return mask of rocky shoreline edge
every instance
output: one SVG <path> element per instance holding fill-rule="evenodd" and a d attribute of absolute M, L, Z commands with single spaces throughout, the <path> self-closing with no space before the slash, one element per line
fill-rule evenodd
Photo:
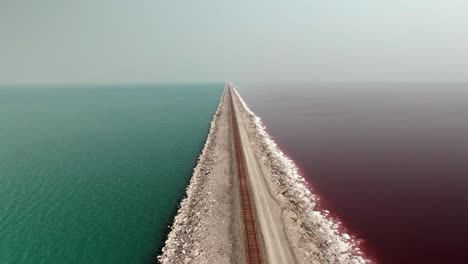
<path fill-rule="evenodd" d="M 245 234 L 243 228 L 239 191 L 239 185 L 234 168 L 229 99 L 225 88 L 211 123 L 205 144 L 187 188 L 185 197 L 180 204 L 161 254 L 156 260 L 160 263 L 247 263 L 245 247 Z M 340 223 L 328 216 L 328 212 L 315 209 L 317 197 L 312 193 L 292 160 L 283 153 L 266 131 L 261 119 L 252 112 L 234 87 L 235 98 L 241 103 L 237 114 L 243 117 L 251 145 L 259 162 L 264 177 L 274 198 L 281 207 L 284 231 L 298 263 L 337 263 L 354 264 L 373 263 L 364 256 L 355 240 L 349 235 L 340 232 Z"/>
<path fill-rule="evenodd" d="M 192 248 L 188 248 L 191 246 L 190 231 L 198 227 L 197 219 L 197 215 L 193 216 L 194 208 L 196 205 L 199 198 L 196 196 L 200 191 L 204 182 L 204 176 L 208 175 L 213 161 L 211 154 L 214 140 L 217 136 L 219 118 L 225 94 L 223 94 L 211 122 L 209 132 L 202 151 L 200 155 L 189 184 L 186 190 L 186 196 L 181 202 L 179 208 L 175 217 L 168 237 L 162 250 L 162 254 L 157 258 L 160 263 L 174 263 L 174 261 L 182 261 L 179 263 L 184 263 L 190 260 L 182 256 L 186 254 L 193 255 Z"/>
<path fill-rule="evenodd" d="M 160 263 L 246 263 L 245 255 L 244 236 L 242 226 L 237 177 L 233 177 L 233 161 L 230 119 L 230 110 L 226 88 L 222 95 L 218 106 L 212 120 L 206 141 L 186 191 L 186 195 L 180 204 L 161 254 L 156 260 Z"/>
<path fill-rule="evenodd" d="M 282 208 L 282 216 L 286 234 L 296 257 L 298 263 L 342 263 L 351 264 L 372 263 L 364 257 L 356 241 L 350 235 L 339 233 L 340 223 L 331 218 L 324 212 L 314 209 L 318 198 L 310 191 L 305 180 L 292 160 L 283 153 L 268 133 L 260 118 L 253 113 L 234 87 L 236 94 L 241 104 L 241 114 L 248 118 L 243 120 L 249 120 L 249 132 L 253 139 L 251 143 L 254 147 L 256 155 L 261 164 L 265 179 L 269 184 L 270 190 Z"/>

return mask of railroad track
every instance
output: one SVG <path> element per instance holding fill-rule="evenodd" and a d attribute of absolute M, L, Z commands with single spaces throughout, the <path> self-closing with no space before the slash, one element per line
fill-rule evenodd
<path fill-rule="evenodd" d="M 242 210 L 246 236 L 248 259 L 248 263 L 253 264 L 262 263 L 261 252 L 257 234 L 256 224 L 253 211 L 253 203 L 250 197 L 248 185 L 248 172 L 245 165 L 245 157 L 242 146 L 237 118 L 234 105 L 233 92 L 231 87 L 229 87 L 230 107 L 235 150 L 238 172 L 239 181 L 241 196 Z"/>

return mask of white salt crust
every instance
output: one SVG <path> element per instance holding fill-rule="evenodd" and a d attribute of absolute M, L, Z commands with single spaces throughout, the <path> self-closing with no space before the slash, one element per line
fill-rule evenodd
<path fill-rule="evenodd" d="M 300 263 L 347 263 L 373 263 L 363 256 L 357 242 L 348 234 L 340 233 L 340 223 L 329 217 L 327 211 L 321 212 L 315 208 L 317 197 L 309 189 L 304 179 L 300 174 L 294 162 L 281 151 L 275 142 L 268 134 L 260 118 L 252 112 L 234 87 L 234 90 L 242 105 L 241 112 L 249 123 L 250 141 L 261 164 L 266 180 L 269 184 L 271 191 L 283 210 L 282 215 L 286 233 L 297 260 Z"/>
<path fill-rule="evenodd" d="M 161 254 L 157 259 L 159 263 L 229 263 L 233 259 L 239 259 L 231 253 L 235 244 L 235 236 L 242 236 L 239 232 L 231 233 L 232 215 L 239 213 L 232 208 L 233 193 L 228 190 L 234 189 L 230 186 L 230 168 L 231 164 L 229 155 L 231 142 L 225 139 L 229 137 L 229 114 L 226 104 L 226 97 L 224 92 L 212 120 L 209 133 L 202 152 L 199 158 L 186 192 L 186 196 L 182 201 L 175 217 Z"/>
<path fill-rule="evenodd" d="M 224 92 L 212 121 L 206 142 L 186 191 L 186 196 L 182 201 L 161 254 L 158 258 L 159 263 L 246 263 L 242 244 L 238 244 L 243 239 L 235 236 L 242 236 L 239 227 L 232 229 L 227 222 L 233 221 L 240 212 L 231 206 L 228 197 L 236 194 L 226 190 L 234 189 L 220 175 L 228 175 L 229 168 L 232 164 L 222 157 L 230 144 L 223 137 L 228 137 L 228 118 L 226 93 Z M 363 256 L 356 242 L 350 235 L 339 233 L 340 223 L 327 216 L 326 210 L 322 212 L 315 209 L 317 198 L 310 190 L 291 159 L 284 154 L 268 134 L 260 119 L 251 111 L 235 89 L 234 90 L 241 103 L 240 113 L 249 123 L 247 124 L 250 141 L 260 162 L 265 179 L 269 184 L 270 190 L 282 208 L 282 216 L 286 234 L 298 263 L 346 263 L 373 263 Z M 220 184 L 229 189 L 218 190 Z M 224 197 L 219 195 L 225 193 Z"/>

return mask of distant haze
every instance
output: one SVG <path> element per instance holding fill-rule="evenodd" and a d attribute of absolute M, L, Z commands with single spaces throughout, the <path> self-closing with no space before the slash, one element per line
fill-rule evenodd
<path fill-rule="evenodd" d="M 419 1 L 397 0 L 385 1 L 367 0 L 321 1 L 317 0 L 295 1 L 225 1 L 85 0 L 50 0 L 34 1 L 0 0 L 0 84 L 75 83 L 141 83 L 164 82 L 208 82 L 229 80 L 240 81 L 383 81 L 468 82 L 468 0 L 427 0 Z"/>

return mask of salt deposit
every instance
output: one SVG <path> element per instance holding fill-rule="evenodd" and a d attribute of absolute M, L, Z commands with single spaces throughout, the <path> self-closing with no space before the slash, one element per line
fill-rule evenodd
<path fill-rule="evenodd" d="M 203 151 L 199 158 L 189 185 L 186 192 L 186 196 L 181 203 L 162 252 L 157 260 L 161 263 L 246 263 L 245 255 L 244 236 L 240 210 L 239 186 L 236 177 L 232 177 L 233 163 L 230 120 L 230 111 L 227 97 L 224 93 L 211 124 L 210 130 Z"/>
<path fill-rule="evenodd" d="M 359 254 L 360 250 L 356 242 L 347 234 L 339 233 L 340 224 L 325 213 L 315 209 L 317 198 L 309 189 L 304 179 L 300 174 L 293 161 L 280 150 L 275 142 L 268 134 L 260 118 L 252 112 L 236 90 L 234 90 L 242 105 L 241 112 L 249 122 L 251 137 L 255 139 L 250 142 L 254 147 L 257 158 L 261 161 L 264 176 L 269 185 L 272 192 L 283 210 L 282 218 L 288 238 L 299 263 L 371 263 L 365 257 Z"/>
<path fill-rule="evenodd" d="M 181 203 L 162 253 L 158 258 L 159 263 L 247 263 L 244 240 L 245 236 L 243 228 L 238 180 L 235 172 L 229 102 L 225 91 L 211 123 L 210 131 L 187 190 L 187 196 Z M 340 232 L 340 223 L 329 217 L 328 213 L 314 209 L 318 198 L 310 190 L 294 163 L 278 147 L 275 142 L 268 134 L 259 117 L 254 114 L 235 90 L 235 97 L 241 105 L 236 112 L 242 119 L 247 130 L 249 141 L 242 144 L 250 144 L 260 164 L 263 176 L 271 193 L 281 208 L 280 215 L 289 244 L 293 251 L 295 260 L 299 263 L 334 263 L 355 264 L 370 263 L 361 253 L 357 243 L 350 235 Z"/>

